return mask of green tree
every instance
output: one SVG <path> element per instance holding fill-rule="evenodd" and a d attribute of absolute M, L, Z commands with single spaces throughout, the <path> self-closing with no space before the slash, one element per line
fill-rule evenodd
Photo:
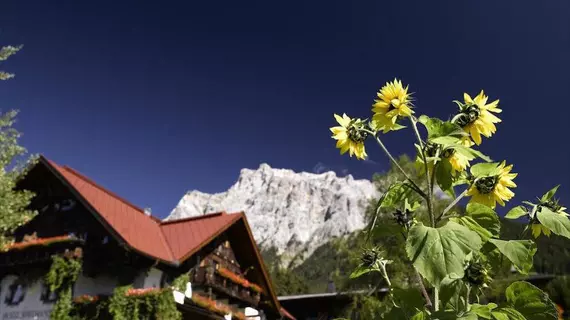
<path fill-rule="evenodd" d="M 7 60 L 9 57 L 17 53 L 22 47 L 23 46 L 16 46 L 18 47 L 10 46 L 5 46 L 0 49 L 0 62 Z M 4 71 L 0 71 L 0 80 L 7 80 L 14 77 L 14 74 L 5 72 Z"/>
<path fill-rule="evenodd" d="M 35 212 L 28 209 L 29 204 L 34 195 L 33 193 L 25 190 L 16 190 L 17 183 L 23 175 L 28 164 L 33 161 L 33 157 L 25 158 L 26 153 L 26 149 L 18 144 L 21 133 L 13 127 L 18 111 L 12 110 L 4 113 L 0 113 L 0 249 L 4 248 L 11 243 L 13 231 L 33 218 Z M 0 61 L 4 61 L 14 54 L 19 51 L 21 47 L 5 46 L 0 49 Z M 5 80 L 15 77 L 10 73 L 0 71 L 0 80 Z"/>

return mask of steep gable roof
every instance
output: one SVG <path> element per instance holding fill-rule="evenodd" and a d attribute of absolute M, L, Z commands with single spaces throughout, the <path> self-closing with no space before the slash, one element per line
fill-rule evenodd
<path fill-rule="evenodd" d="M 236 221 L 241 218 L 241 214 L 235 214 L 215 213 L 201 216 L 162 222 L 160 227 L 172 252 L 173 256 L 180 261 L 184 260 L 201 248 L 230 227 Z"/>
<path fill-rule="evenodd" d="M 230 214 L 224 212 L 183 219 L 167 221 L 162 221 L 154 217 L 146 215 L 143 210 L 101 186 L 70 167 L 59 165 L 40 155 L 39 163 L 44 165 L 69 188 L 72 193 L 76 196 L 115 237 L 139 253 L 172 265 L 177 265 L 205 246 L 217 237 L 231 228 L 231 232 L 236 234 L 250 245 L 245 247 L 249 260 L 255 263 L 260 271 L 261 279 L 274 307 L 282 314 L 291 318 L 281 307 L 278 301 L 246 218 L 243 212 Z"/>
<path fill-rule="evenodd" d="M 49 160 L 42 157 L 45 163 L 70 186 L 92 211 L 96 212 L 113 231 L 115 235 L 135 250 L 147 255 L 169 263 L 175 262 L 175 259 L 170 249 L 160 228 L 160 220 L 151 218 L 145 215 L 143 210 L 139 208 L 100 186 L 78 172 L 66 166 L 60 166 Z"/>

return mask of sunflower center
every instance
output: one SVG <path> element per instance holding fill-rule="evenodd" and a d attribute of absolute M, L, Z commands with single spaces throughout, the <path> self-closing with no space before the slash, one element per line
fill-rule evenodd
<path fill-rule="evenodd" d="M 388 108 L 388 112 L 395 109 L 400 107 L 401 103 L 401 101 L 397 98 L 395 98 L 391 100 Z"/>
<path fill-rule="evenodd" d="M 459 126 L 464 127 L 472 123 L 479 118 L 480 114 L 480 110 L 478 106 L 476 105 L 469 105 L 466 109 L 456 116 L 456 120 L 455 121 Z"/>
<path fill-rule="evenodd" d="M 485 177 L 478 179 L 475 183 L 475 185 L 477 189 L 480 194 L 487 194 L 492 192 L 499 181 L 498 176 L 492 176 L 490 177 Z"/>
<path fill-rule="evenodd" d="M 354 126 L 350 126 L 347 131 L 348 131 L 348 135 L 349 139 L 355 142 L 359 143 L 364 142 L 368 135 L 369 134 L 365 132 L 360 130 L 356 127 Z"/>
<path fill-rule="evenodd" d="M 443 154 L 442 154 L 444 158 L 448 158 L 452 156 L 455 152 L 455 149 L 449 148 L 445 150 L 444 150 Z"/>

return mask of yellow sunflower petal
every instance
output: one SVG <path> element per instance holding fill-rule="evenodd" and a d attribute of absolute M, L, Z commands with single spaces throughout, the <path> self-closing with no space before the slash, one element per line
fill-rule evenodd
<path fill-rule="evenodd" d="M 532 235 L 536 238 L 538 238 L 539 237 L 541 233 L 541 229 L 542 229 L 540 224 L 533 224 L 531 225 Z"/>
<path fill-rule="evenodd" d="M 464 94 L 464 102 L 467 104 L 472 104 L 473 102 L 473 101 L 469 94 L 465 93 Z"/>
<path fill-rule="evenodd" d="M 476 127 L 477 126 L 472 125 L 468 128 L 470 128 L 469 132 L 474 142 L 478 145 L 480 145 L 482 142 L 481 136 L 479 132 Z"/>

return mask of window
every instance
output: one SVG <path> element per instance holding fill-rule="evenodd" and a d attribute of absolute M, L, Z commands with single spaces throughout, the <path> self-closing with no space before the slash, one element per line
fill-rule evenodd
<path fill-rule="evenodd" d="M 6 295 L 5 303 L 8 305 L 14 306 L 19 304 L 24 300 L 26 292 L 26 287 L 18 280 L 20 279 L 16 279 L 13 283 L 13 284 L 9 286 L 8 290 L 9 290 L 7 297 Z"/>
<path fill-rule="evenodd" d="M 68 211 L 74 208 L 76 204 L 77 203 L 73 200 L 71 199 L 67 199 L 62 201 L 61 211 Z"/>
<path fill-rule="evenodd" d="M 56 292 L 50 291 L 49 286 L 44 282 L 42 282 L 41 296 L 40 300 L 44 302 L 45 303 L 53 303 L 57 300 L 58 296 Z"/>

